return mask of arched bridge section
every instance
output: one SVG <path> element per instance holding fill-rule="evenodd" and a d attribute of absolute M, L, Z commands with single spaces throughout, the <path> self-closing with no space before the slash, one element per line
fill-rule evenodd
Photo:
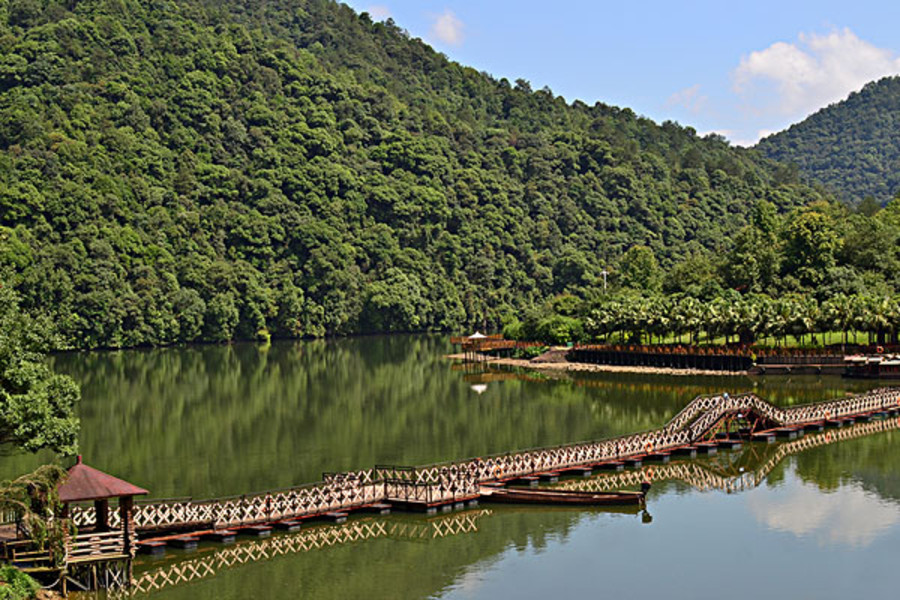
<path fill-rule="evenodd" d="M 698 461 L 691 461 L 645 466 L 641 469 L 606 473 L 590 478 L 569 480 L 555 487 L 559 489 L 587 492 L 605 492 L 640 485 L 643 481 L 680 480 L 702 491 L 717 490 L 729 493 L 735 493 L 755 488 L 764 482 L 774 468 L 787 457 L 811 449 L 900 429 L 900 419 L 893 418 L 864 423 L 816 434 L 809 434 L 795 440 L 779 444 L 772 449 L 771 455 L 755 469 L 746 471 L 735 468 L 727 470 L 718 470 Z"/>

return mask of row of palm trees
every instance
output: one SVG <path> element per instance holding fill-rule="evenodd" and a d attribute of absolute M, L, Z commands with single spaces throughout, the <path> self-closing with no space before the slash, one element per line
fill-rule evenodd
<path fill-rule="evenodd" d="M 841 342 L 846 345 L 850 331 L 867 333 L 869 343 L 896 341 L 896 332 L 900 331 L 900 297 L 889 297 L 858 295 L 849 296 L 841 294 L 820 302 L 809 296 L 791 295 L 775 298 L 764 295 L 742 295 L 735 293 L 705 301 L 689 296 L 664 296 L 611 298 L 596 304 L 586 317 L 584 324 L 585 334 L 594 341 L 643 341 L 651 343 L 689 342 L 693 344 L 724 338 L 725 343 L 738 342 L 748 344 L 763 338 L 774 338 L 777 344 L 787 344 L 790 336 L 802 345 L 805 341 L 814 342 L 816 334 L 842 332 Z"/>

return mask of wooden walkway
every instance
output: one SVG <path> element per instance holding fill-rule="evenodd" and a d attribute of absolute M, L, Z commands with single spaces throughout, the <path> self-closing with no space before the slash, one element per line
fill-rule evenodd
<path fill-rule="evenodd" d="M 751 471 L 742 471 L 737 468 L 718 471 L 703 462 L 689 460 L 665 464 L 643 465 L 641 469 L 603 473 L 591 478 L 569 480 L 559 485 L 556 489 L 590 492 L 602 492 L 636 486 L 645 481 L 680 480 L 702 491 L 717 490 L 729 493 L 736 493 L 755 488 L 764 482 L 772 470 L 787 457 L 810 449 L 900 429 L 900 418 L 887 418 L 864 423 L 858 423 L 837 429 L 831 429 L 818 433 L 805 434 L 794 440 L 775 445 L 769 457 L 757 468 Z"/>
<path fill-rule="evenodd" d="M 491 514 L 491 510 L 475 509 L 417 521 L 394 521 L 372 518 L 349 521 L 341 525 L 305 529 L 295 534 L 239 543 L 232 546 L 208 548 L 189 559 L 166 563 L 135 575 L 129 588 L 108 591 L 108 597 L 114 600 L 129 598 L 216 576 L 222 571 L 252 562 L 268 560 L 283 555 L 309 552 L 339 545 L 381 538 L 421 541 L 472 533 L 478 530 L 478 520 Z M 699 490 L 718 490 L 727 493 L 736 493 L 754 488 L 765 482 L 770 472 L 786 457 L 814 448 L 900 429 L 900 418 L 884 418 L 823 431 L 804 435 L 797 439 L 772 446 L 761 446 L 770 455 L 758 469 L 745 472 L 734 466 L 723 467 L 692 460 L 683 460 L 669 464 L 656 464 L 633 470 L 602 472 L 592 477 L 571 479 L 559 484 L 556 488 L 589 492 L 602 492 L 635 486 L 645 481 L 680 480 Z"/>
<path fill-rule="evenodd" d="M 405 509 L 432 511 L 443 505 L 458 505 L 478 498 L 482 484 L 512 480 L 539 473 L 581 470 L 677 449 L 715 438 L 715 433 L 736 420 L 754 432 L 821 423 L 840 418 L 857 417 L 886 412 L 895 415 L 900 411 L 900 389 L 885 388 L 859 395 L 832 401 L 780 409 L 753 394 L 703 396 L 696 398 L 661 428 L 609 439 L 528 450 L 441 464 L 415 467 L 381 466 L 353 472 L 326 474 L 321 482 L 284 490 L 205 500 L 182 499 L 154 500 L 136 504 L 134 514 L 135 528 L 141 533 L 181 530 L 242 527 L 294 519 L 304 519 L 342 511 L 358 510 L 382 503 Z M 96 519 L 93 506 L 73 506 L 71 514 L 79 528 L 92 525 Z M 114 512 L 109 525 L 118 528 Z"/>

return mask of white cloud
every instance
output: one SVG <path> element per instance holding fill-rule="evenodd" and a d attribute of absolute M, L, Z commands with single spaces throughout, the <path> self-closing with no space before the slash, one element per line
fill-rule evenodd
<path fill-rule="evenodd" d="M 464 36 L 464 23 L 447 8 L 444 13 L 438 16 L 431 27 L 430 34 L 433 37 L 445 43 L 452 45 L 458 45 L 462 43 Z"/>
<path fill-rule="evenodd" d="M 699 113 L 705 108 L 708 102 L 708 96 L 700 93 L 701 87 L 699 83 L 674 93 L 669 97 L 666 103 L 666 107 L 680 106 L 686 108 L 693 113 Z"/>
<path fill-rule="evenodd" d="M 878 537 L 900 521 L 900 509 L 895 505 L 865 491 L 857 485 L 847 485 L 826 494 L 813 485 L 805 483 L 795 487 L 786 495 L 780 489 L 758 488 L 746 499 L 750 511 L 758 520 L 774 530 L 789 532 L 799 537 L 810 537 L 822 545 L 842 545 L 856 548 L 868 546 Z"/>
<path fill-rule="evenodd" d="M 372 5 L 367 8 L 366 12 L 368 12 L 371 17 L 374 21 L 383 21 L 392 16 L 390 9 L 386 6 L 382 5 Z"/>
<path fill-rule="evenodd" d="M 784 115 L 794 117 L 807 115 L 822 107 L 845 98 L 851 91 L 858 90 L 866 83 L 884 76 L 900 73 L 900 59 L 890 50 L 878 47 L 858 38 L 849 28 L 823 35 L 815 34 L 799 34 L 797 43 L 777 42 L 765 49 L 753 52 L 742 58 L 740 64 L 733 72 L 734 91 L 742 97 L 751 113 Z"/>

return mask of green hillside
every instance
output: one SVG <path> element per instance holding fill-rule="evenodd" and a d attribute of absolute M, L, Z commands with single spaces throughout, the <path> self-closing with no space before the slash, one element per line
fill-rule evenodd
<path fill-rule="evenodd" d="M 0 268 L 19 292 L 26 310 L 51 317 L 69 347 L 125 346 L 254 337 L 263 329 L 281 337 L 497 325 L 503 316 L 565 291 L 584 297 L 603 286 L 599 273 L 634 245 L 648 246 L 664 268 L 703 249 L 723 252 L 760 199 L 784 212 L 819 198 L 818 192 L 797 184 L 746 151 L 672 123 L 658 125 L 623 108 L 572 103 L 520 80 L 513 84 L 453 63 L 392 23 L 377 23 L 329 0 L 216 1 L 185 0 L 0 0 Z"/>
<path fill-rule="evenodd" d="M 760 152 L 771 159 L 796 165 L 802 174 L 824 184 L 847 203 L 856 204 L 870 196 L 883 205 L 900 192 L 900 77 L 889 77 L 866 85 L 861 91 L 852 94 L 844 101 L 828 106 L 784 131 L 761 140 L 757 147 Z"/>

